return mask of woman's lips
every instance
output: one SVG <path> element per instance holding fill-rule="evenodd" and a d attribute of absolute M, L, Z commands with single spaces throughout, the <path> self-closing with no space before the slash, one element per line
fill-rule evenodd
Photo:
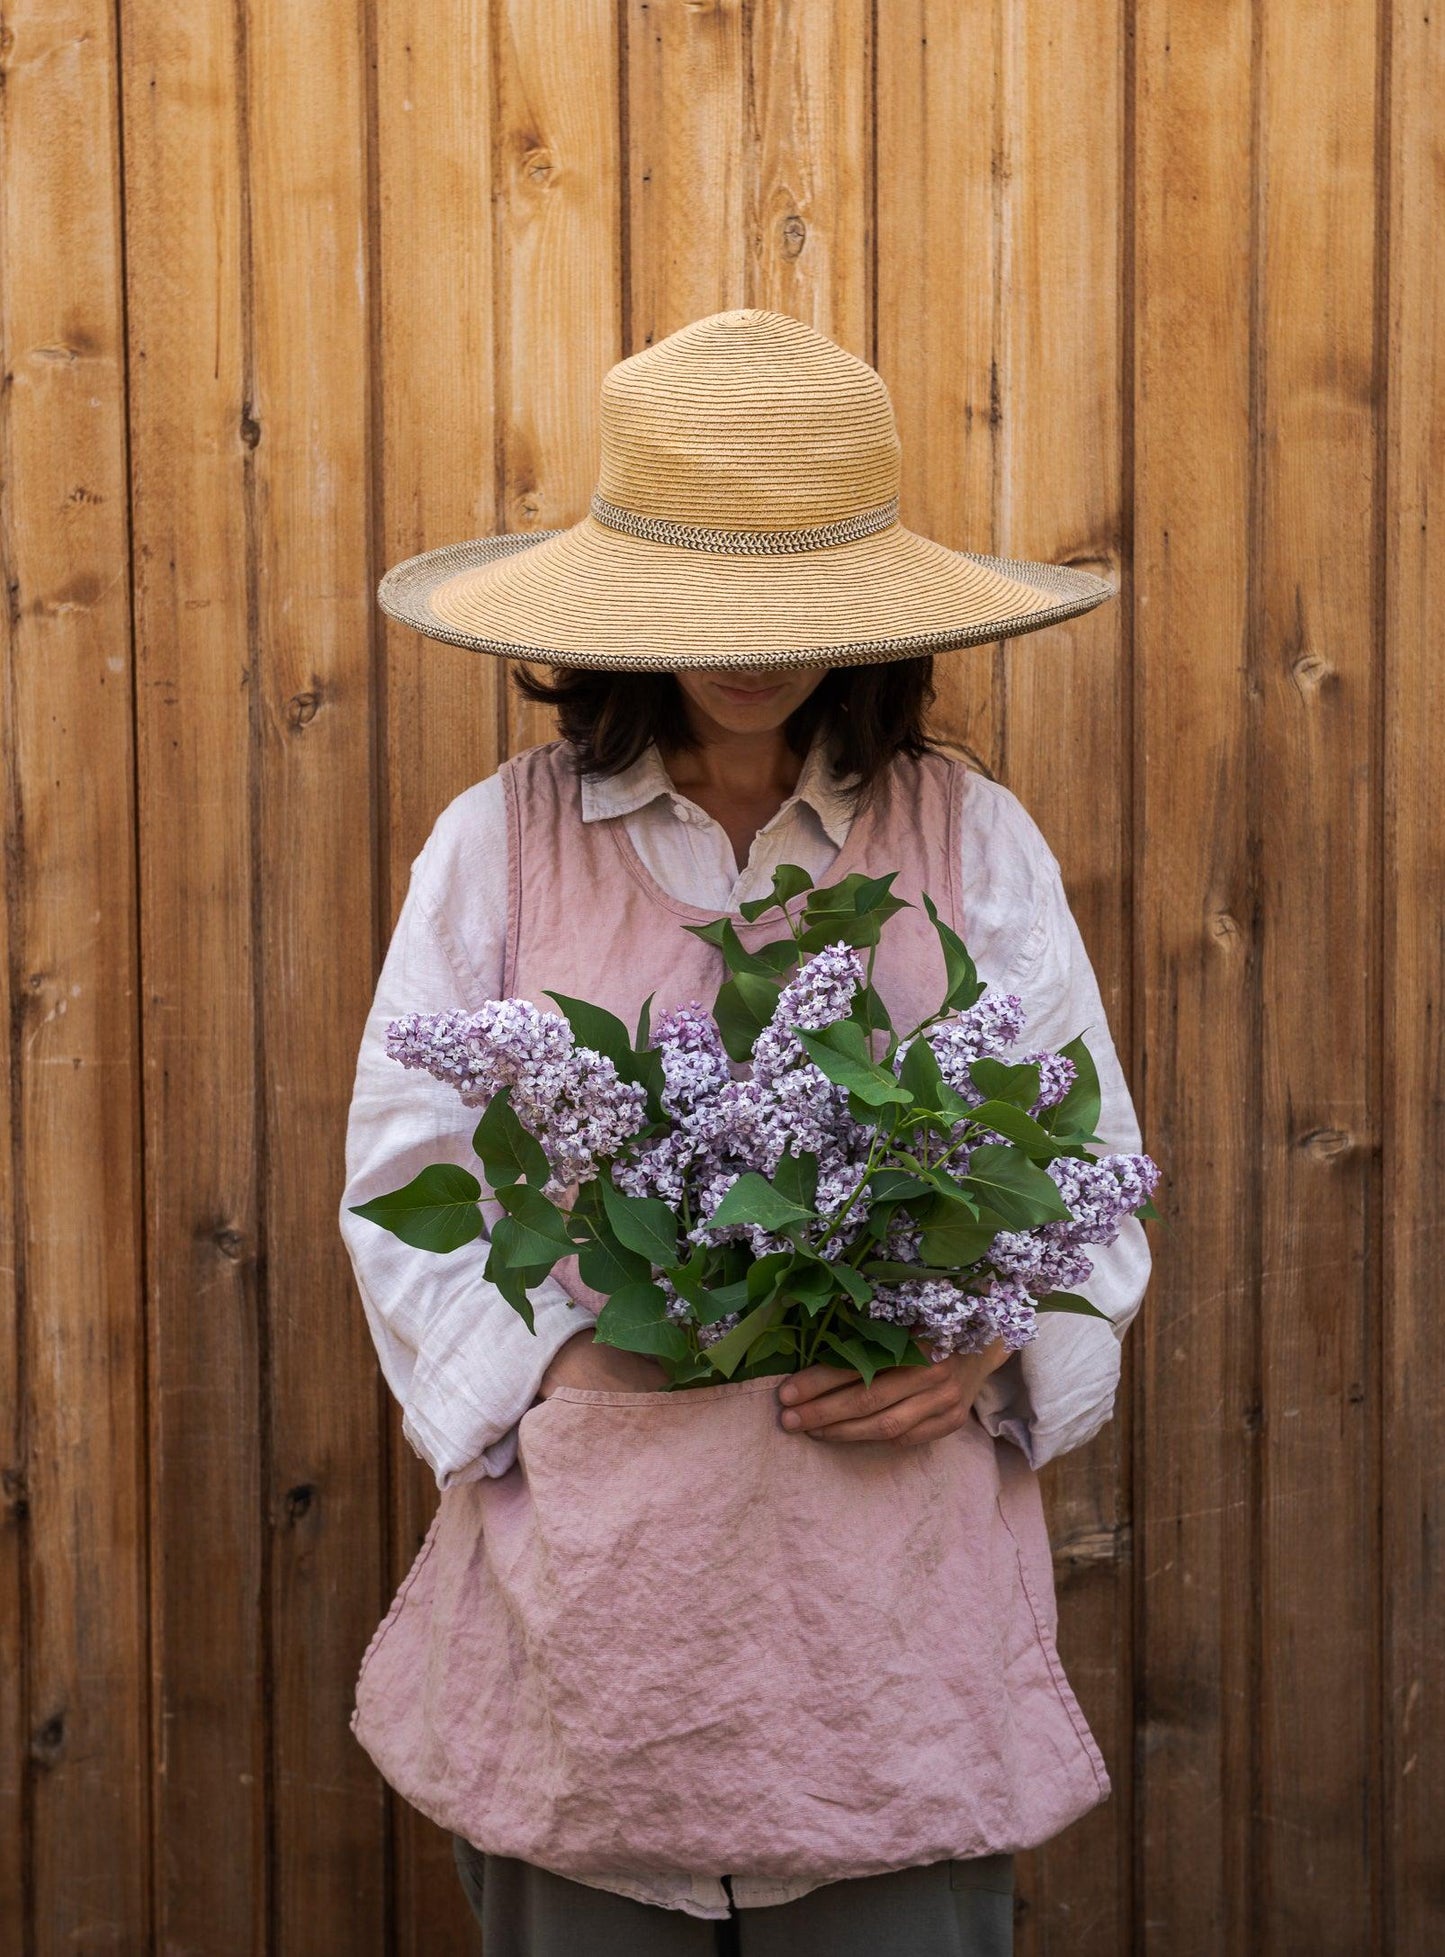
<path fill-rule="evenodd" d="M 780 682 L 760 687 L 750 688 L 722 682 L 714 682 L 716 689 L 730 699 L 740 703 L 760 702 L 775 696 L 783 690 Z"/>

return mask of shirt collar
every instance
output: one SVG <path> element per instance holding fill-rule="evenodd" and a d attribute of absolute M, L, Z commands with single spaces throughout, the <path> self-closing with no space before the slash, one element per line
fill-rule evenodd
<path fill-rule="evenodd" d="M 674 786 L 656 744 L 650 744 L 638 759 L 624 770 L 609 776 L 587 774 L 581 778 L 581 814 L 584 822 L 623 817 L 665 797 L 677 808 L 695 806 Z M 794 792 L 778 811 L 777 821 L 795 802 L 810 807 L 834 846 L 841 849 L 854 816 L 851 789 L 856 785 L 856 777 L 836 778 L 831 771 L 822 737 L 816 737 L 806 755 Z"/>

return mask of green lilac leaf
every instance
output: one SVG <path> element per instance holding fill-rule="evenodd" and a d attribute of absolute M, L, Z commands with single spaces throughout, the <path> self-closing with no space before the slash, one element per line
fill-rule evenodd
<path fill-rule="evenodd" d="M 814 1212 L 818 1178 L 818 1157 L 813 1153 L 794 1154 L 788 1151 L 779 1159 L 772 1178 L 773 1186 L 790 1201 L 808 1212 Z"/>
<path fill-rule="evenodd" d="M 973 1083 L 988 1100 L 1009 1103 L 1026 1112 L 1039 1098 L 1041 1084 L 1039 1067 L 1035 1062 L 1006 1063 L 994 1058 L 985 1057 L 974 1061 L 969 1070 Z"/>
<path fill-rule="evenodd" d="M 751 1171 L 739 1176 L 707 1222 L 711 1229 L 752 1223 L 774 1234 L 817 1218 L 815 1211 L 791 1200 L 759 1174 Z"/>
<path fill-rule="evenodd" d="M 530 1331 L 535 1332 L 534 1314 L 528 1291 L 543 1281 L 550 1273 L 550 1265 L 531 1268 L 513 1266 L 498 1254 L 494 1238 L 489 1258 L 483 1272 L 484 1278 L 495 1285 L 499 1292 L 524 1321 Z"/>
<path fill-rule="evenodd" d="M 976 967 L 963 942 L 951 928 L 942 921 L 930 896 L 924 892 L 923 904 L 938 937 L 945 961 L 946 981 L 945 1007 L 957 1011 L 966 1010 L 976 1002 L 986 988 L 979 980 Z"/>
<path fill-rule="evenodd" d="M 748 1305 L 757 1305 L 776 1295 L 786 1279 L 792 1276 L 798 1261 L 790 1251 L 770 1252 L 755 1260 L 747 1269 L 743 1281 Z"/>
<path fill-rule="evenodd" d="M 633 1044 L 635 1050 L 641 1052 L 648 1049 L 651 1029 L 651 1010 L 656 993 L 648 995 L 641 1008 Z"/>
<path fill-rule="evenodd" d="M 714 1370 L 730 1378 L 742 1361 L 753 1341 L 762 1333 L 772 1328 L 785 1310 L 784 1301 L 776 1296 L 767 1300 L 748 1314 L 730 1331 L 708 1349 L 707 1355 Z"/>
<path fill-rule="evenodd" d="M 1024 1149 L 1031 1158 L 1047 1160 L 1061 1155 L 1064 1149 L 1042 1126 L 1019 1107 L 1008 1101 L 986 1101 L 970 1110 L 970 1119 L 982 1127 L 1003 1135 L 1011 1142 Z"/>
<path fill-rule="evenodd" d="M 891 1355 L 877 1347 L 866 1345 L 857 1337 L 840 1337 L 829 1330 L 823 1334 L 822 1344 L 838 1357 L 829 1361 L 821 1351 L 819 1356 L 826 1363 L 837 1363 L 840 1359 L 842 1364 L 858 1373 L 865 1385 L 870 1384 L 878 1371 L 885 1369 L 891 1364 Z"/>
<path fill-rule="evenodd" d="M 565 1231 L 561 1213 L 544 1197 L 522 1184 L 496 1191 L 497 1200 L 508 1212 L 491 1228 L 492 1254 L 490 1261 L 515 1269 L 551 1268 L 561 1257 L 571 1254 L 576 1246 Z"/>
<path fill-rule="evenodd" d="M 609 1227 L 595 1225 L 592 1240 L 578 1247 L 578 1272 L 583 1282 L 596 1291 L 610 1295 L 627 1284 L 650 1280 L 652 1274 L 650 1261 L 623 1246 L 615 1239 Z"/>
<path fill-rule="evenodd" d="M 1060 1055 L 1074 1062 L 1075 1078 L 1063 1100 L 1050 1111 L 1049 1127 L 1055 1132 L 1077 1139 L 1092 1139 L 1101 1109 L 1101 1094 L 1097 1068 L 1081 1035 L 1059 1049 Z"/>
<path fill-rule="evenodd" d="M 839 1021 L 828 1027 L 820 1034 L 797 1031 L 795 1036 L 818 1068 L 827 1078 L 844 1087 L 867 1106 L 909 1105 L 912 1097 L 888 1072 L 867 1058 L 863 1031 L 852 1021 Z M 850 1050 L 847 1035 L 852 1035 L 858 1046 Z"/>
<path fill-rule="evenodd" d="M 939 1110 L 944 1083 L 936 1056 L 926 1039 L 920 1036 L 911 1041 L 904 1056 L 899 1072 L 900 1084 L 907 1089 L 919 1106 L 931 1110 Z"/>
<path fill-rule="evenodd" d="M 666 1295 L 659 1286 L 649 1283 L 635 1283 L 621 1288 L 608 1299 L 597 1319 L 595 1335 L 598 1342 L 620 1348 L 678 1361 L 686 1359 L 690 1349 L 685 1331 L 666 1317 Z"/>
<path fill-rule="evenodd" d="M 622 1245 L 647 1259 L 651 1265 L 666 1267 L 674 1263 L 677 1253 L 678 1222 L 672 1210 L 659 1199 L 630 1197 L 617 1190 L 609 1178 L 602 1178 L 601 1185 L 603 1205 L 613 1232 Z"/>
<path fill-rule="evenodd" d="M 1069 1219 L 1071 1214 L 1053 1181 L 1018 1150 L 1004 1144 L 981 1144 L 972 1151 L 962 1186 L 1000 1216 L 1008 1229 L 1026 1229 L 1044 1222 Z"/>
<path fill-rule="evenodd" d="M 382 1226 L 414 1248 L 447 1253 L 480 1236 L 483 1223 L 478 1206 L 482 1186 L 470 1172 L 458 1165 L 444 1163 L 427 1166 L 405 1186 L 351 1208 L 353 1212 Z"/>
<path fill-rule="evenodd" d="M 1108 1314 L 1102 1311 L 1080 1295 L 1064 1292 L 1055 1292 L 1035 1301 L 1036 1311 L 1063 1311 L 1108 1319 Z"/>
<path fill-rule="evenodd" d="M 781 986 L 771 979 L 763 979 L 744 973 L 729 980 L 720 988 L 714 1008 L 714 1015 L 726 1051 L 735 1061 L 748 1061 L 757 1036 L 773 1017 L 781 992 Z"/>
<path fill-rule="evenodd" d="M 477 1125 L 472 1140 L 473 1149 L 483 1162 L 489 1184 L 495 1189 L 524 1180 L 540 1188 L 550 1177 L 550 1166 L 539 1142 L 522 1125 L 510 1104 L 510 1089 L 504 1087 L 490 1100 Z"/>
<path fill-rule="evenodd" d="M 873 1285 L 854 1267 L 840 1260 L 830 1262 L 827 1266 L 839 1288 L 848 1294 L 857 1305 L 865 1306 L 873 1296 Z"/>
<path fill-rule="evenodd" d="M 591 1003 L 550 991 L 544 994 L 556 1003 L 568 1021 L 577 1044 L 594 1050 L 612 1061 L 624 1079 L 632 1078 L 632 1064 L 636 1058 L 630 1038 L 622 1021 L 613 1014 Z"/>

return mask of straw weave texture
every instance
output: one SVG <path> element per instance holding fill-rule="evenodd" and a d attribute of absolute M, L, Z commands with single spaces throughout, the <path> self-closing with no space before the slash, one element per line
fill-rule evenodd
<path fill-rule="evenodd" d="M 426 553 L 391 570 L 378 595 L 388 614 L 433 637 L 493 654 L 555 664 L 624 669 L 868 663 L 1016 636 L 1090 609 L 1114 593 L 1110 583 L 1083 570 L 953 550 L 906 528 L 898 519 L 900 448 L 887 387 L 872 368 L 799 320 L 773 312 L 742 308 L 693 322 L 608 371 L 601 386 L 601 471 L 588 513 L 570 529 L 485 539 Z"/>

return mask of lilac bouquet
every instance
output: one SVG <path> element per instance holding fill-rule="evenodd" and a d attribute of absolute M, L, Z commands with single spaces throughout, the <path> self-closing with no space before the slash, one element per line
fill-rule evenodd
<path fill-rule="evenodd" d="M 529 1294 L 564 1257 L 576 1256 L 582 1281 L 605 1297 L 596 1338 L 657 1357 L 674 1387 L 788 1372 L 822 1360 L 872 1376 L 878 1369 L 978 1350 L 1000 1337 L 1011 1351 L 1033 1338 L 1039 1311 L 1100 1312 L 1073 1290 L 1092 1270 L 1087 1248 L 1109 1244 L 1128 1215 L 1152 1216 L 1158 1169 L 1146 1154 L 1094 1154 L 1098 1075 L 1081 1038 L 1054 1052 L 1012 1053 L 1025 1028 L 1019 998 L 989 994 L 961 940 L 922 899 L 943 951 L 947 984 L 936 1014 L 900 1036 L 872 984 L 873 957 L 887 920 L 904 906 L 888 877 L 852 876 L 824 889 L 785 864 L 769 897 L 741 908 L 750 923 L 776 908 L 788 934 L 751 952 L 726 918 L 691 929 L 721 951 L 728 975 L 711 1010 L 689 1003 L 650 1023 L 650 1000 L 633 1037 L 611 1012 L 555 993 L 556 1013 L 513 998 L 486 1002 L 478 1011 L 406 1014 L 388 1025 L 388 1053 L 454 1087 L 465 1105 L 484 1109 L 472 1142 L 502 1214 L 492 1227 L 485 1275 L 531 1325 Z M 482 1186 L 465 1168 L 445 1163 L 426 1168 L 406 1187 L 354 1208 L 412 1245 L 449 1253 L 482 1234 Z"/>

